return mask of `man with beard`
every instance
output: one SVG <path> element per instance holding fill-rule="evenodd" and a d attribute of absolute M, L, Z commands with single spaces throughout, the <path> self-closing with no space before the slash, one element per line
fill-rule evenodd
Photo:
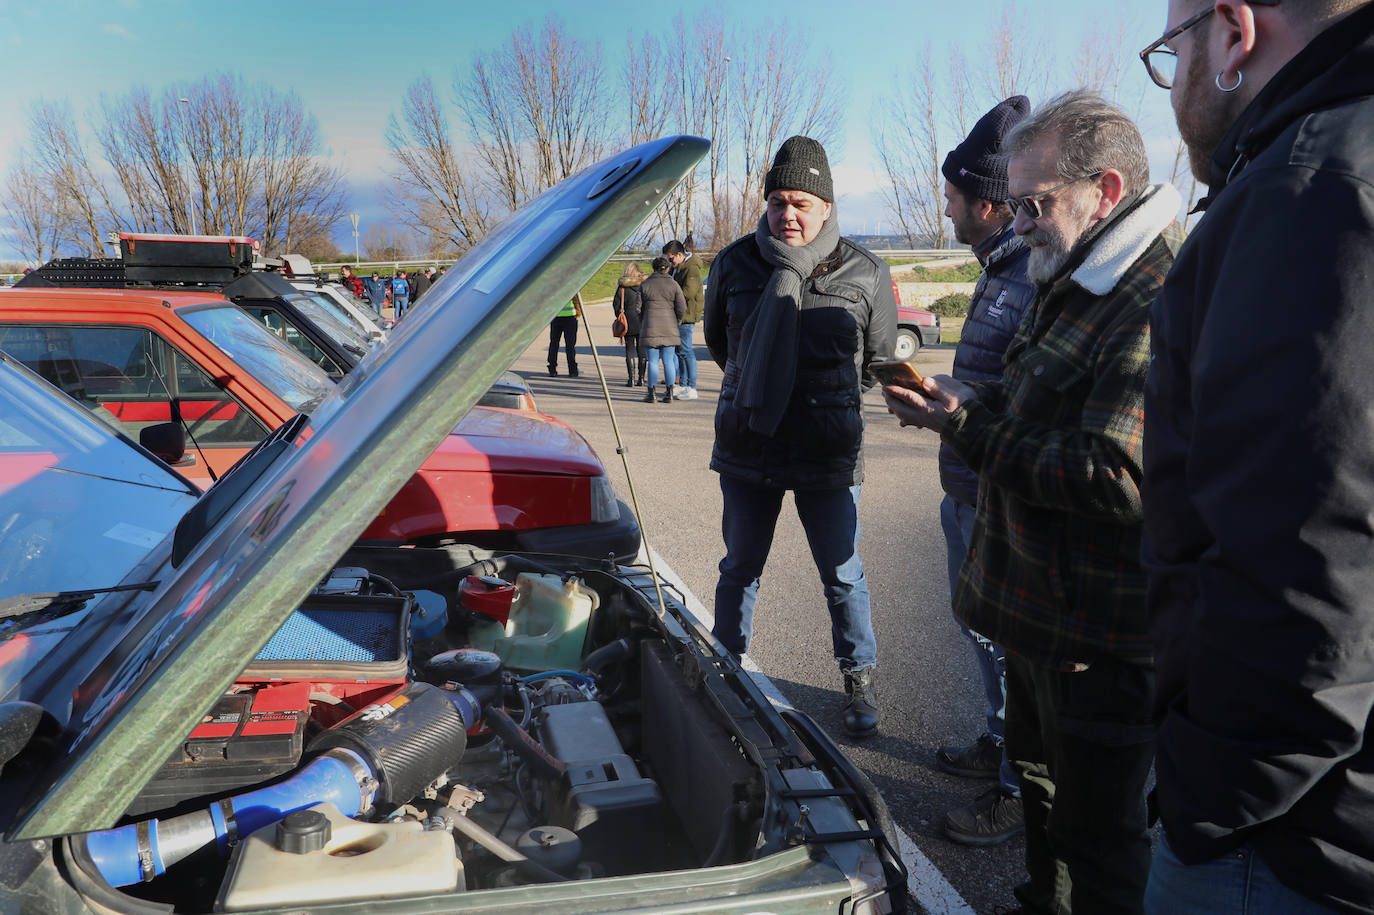
<path fill-rule="evenodd" d="M 1368 352 L 1374 316 L 1374 3 L 1356 0 L 1285 0 L 1281 3 L 1174 1 L 1168 7 L 1167 32 L 1141 54 L 1154 81 L 1170 92 L 1195 175 L 1210 186 L 1203 217 L 1184 246 L 1154 308 L 1154 353 L 1147 395 L 1144 558 L 1149 574 L 1149 608 L 1158 668 L 1157 803 L 1165 829 L 1151 869 L 1147 906 L 1156 913 L 1237 912 L 1251 899 L 1280 912 L 1374 912 L 1374 745 L 1368 741 L 1374 708 L 1374 384 Z"/>
<path fill-rule="evenodd" d="M 952 376 L 963 381 L 992 381 L 1001 377 L 1003 357 L 1035 291 L 1025 275 L 1029 248 L 1014 232 L 1007 203 L 1007 163 L 1000 150 L 1004 134 L 1030 112 L 1029 99 L 1019 94 L 997 104 L 978 121 L 963 142 L 948 154 L 941 168 L 945 179 L 946 215 L 951 221 L 956 241 L 970 246 L 985 269 L 974 291 L 955 354 Z M 947 812 L 943 824 L 944 835 L 958 843 L 983 846 L 998 844 L 1024 829 L 1020 787 L 1004 751 L 1005 689 L 1005 651 L 984 637 L 959 624 L 973 646 L 986 700 L 986 731 L 970 745 L 941 747 L 936 753 L 936 763 L 943 771 L 969 778 L 996 778 L 998 783 L 980 794 L 972 803 Z M 940 481 L 945 492 L 940 517 L 946 544 L 951 596 L 956 590 L 959 572 L 971 542 L 978 496 L 978 477 L 946 445 L 941 446 L 939 458 Z"/>
<path fill-rule="evenodd" d="M 838 232 L 830 167 L 823 147 L 814 139 L 795 135 L 781 145 L 765 178 L 766 211 L 754 232 L 725 247 L 714 261 L 705 297 L 705 338 L 712 357 L 724 370 L 715 418 L 716 437 L 710 466 L 720 474 L 723 503 L 722 532 L 726 550 L 715 595 L 713 635 L 737 657 L 748 649 L 759 584 L 785 494 L 790 490 L 824 588 L 831 624 L 832 648 L 846 688 L 843 728 L 855 738 L 875 734 L 880 716 L 875 684 L 877 648 L 870 616 L 870 595 L 858 550 L 858 506 L 862 477 L 863 391 L 873 383 L 865 368 L 876 359 L 890 358 L 896 339 L 896 308 L 888 265 Z"/>
<path fill-rule="evenodd" d="M 1149 348 L 1149 308 L 1173 259 L 1163 233 L 1173 222 L 1182 201 L 1169 185 L 1150 186 L 1147 155 L 1139 131 L 1121 110 L 1085 90 L 1058 96 L 1016 126 L 1004 140 L 1014 230 L 1032 247 L 1027 268 L 1037 293 L 1007 352 L 1002 380 L 968 384 L 943 375 L 926 380 L 920 391 L 885 386 L 884 398 L 903 424 L 931 428 L 979 477 L 979 500 L 971 544 L 953 600 L 959 620 L 1007 650 L 1006 752 L 1021 783 L 1029 880 L 1014 891 L 1029 912 L 1140 913 L 1151 856 L 1143 794 L 1153 755 L 1151 712 L 1153 670 L 1144 609 L 1144 573 L 1139 563 L 1142 412 Z"/>

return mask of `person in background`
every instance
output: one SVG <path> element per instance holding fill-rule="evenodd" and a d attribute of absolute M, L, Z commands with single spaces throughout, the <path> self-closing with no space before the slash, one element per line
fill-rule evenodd
<path fill-rule="evenodd" d="M 564 345 L 567 367 L 567 374 L 571 377 L 579 377 L 579 372 L 576 360 L 576 346 L 578 331 L 578 320 L 579 310 L 575 300 L 570 300 L 556 315 L 550 322 L 550 332 L 547 359 L 548 372 L 550 376 L 558 376 L 557 363 L 560 339 Z"/>
<path fill-rule="evenodd" d="M 430 282 L 428 275 L 424 272 L 416 271 L 413 276 L 407 276 L 411 286 L 411 302 L 416 304 L 419 300 L 429 288 Z"/>
<path fill-rule="evenodd" d="M 1144 794 L 1153 759 L 1153 659 L 1145 612 L 1145 575 L 1141 563 L 1141 455 L 1145 378 L 1150 359 L 1150 308 L 1173 261 L 1174 222 L 1182 201 L 1171 185 L 1150 185 L 1148 156 L 1138 128 L 1120 109 L 1087 90 L 1056 96 L 1013 128 L 1003 140 L 1014 229 L 1031 247 L 1026 274 L 1036 285 L 1035 298 L 1008 348 L 1001 380 L 967 383 L 942 375 L 925 379 L 921 390 L 884 386 L 884 399 L 902 424 L 931 428 L 980 479 L 972 545 L 962 567 L 953 606 L 959 621 L 1006 650 L 1006 751 L 1021 786 L 1029 880 L 1014 888 L 1023 907 L 1034 913 L 1141 913 L 1151 854 Z"/>
<path fill-rule="evenodd" d="M 1374 4 L 1367 0 L 1177 1 L 1168 3 L 1164 35 L 1140 53 L 1154 82 L 1168 90 L 1194 175 L 1209 186 L 1203 209 L 1154 305 L 1152 358 L 1146 397 L 1144 506 L 1151 631 L 1158 671 L 1156 797 L 1164 833 L 1155 848 L 1146 908 L 1157 915 L 1257 911 L 1293 913 L 1374 912 L 1374 378 L 1368 349 L 1374 333 Z"/>
<path fill-rule="evenodd" d="M 975 288 L 954 357 L 952 377 L 964 381 L 992 381 L 1001 378 L 1004 354 L 1035 292 L 1026 274 L 1030 248 L 1013 230 L 1007 199 L 1007 160 L 1000 149 L 1003 136 L 1030 112 L 1029 99 L 1019 94 L 998 103 L 977 122 L 965 140 L 947 155 L 942 167 L 947 216 L 951 221 L 956 241 L 970 245 L 984 270 Z M 1004 749 L 1006 651 L 960 623 L 961 630 L 970 639 L 981 677 L 986 705 L 986 731 L 970 745 L 941 747 L 936 754 L 937 765 L 948 773 L 971 778 L 995 778 L 999 782 L 967 805 L 947 812 L 942 826 L 946 837 L 963 844 L 985 846 L 999 843 L 1025 830 L 1020 787 Z M 941 523 L 946 543 L 951 598 L 957 589 L 959 573 L 972 540 L 978 493 L 978 475 L 965 465 L 946 443 L 941 445 L 939 457 L 940 481 L 946 494 L 941 505 Z"/>
<path fill-rule="evenodd" d="M 848 734 L 861 738 L 877 733 L 880 715 L 876 686 L 877 644 L 872 625 L 869 588 L 858 551 L 864 390 L 875 383 L 866 370 L 871 361 L 891 357 L 897 336 L 896 307 L 888 265 L 841 234 L 835 217 L 832 177 L 824 147 L 811 137 L 793 136 L 779 147 L 764 180 L 765 211 L 753 233 L 731 243 L 714 260 L 704 308 L 705 337 L 712 357 L 724 371 L 717 408 L 711 467 L 719 473 L 723 502 L 722 528 L 725 550 L 715 594 L 713 635 L 736 657 L 748 650 L 759 587 L 785 494 L 790 490 L 820 577 L 831 624 L 831 645 L 846 691 L 841 723 Z"/>
<path fill-rule="evenodd" d="M 639 312 L 640 342 L 647 356 L 647 391 L 644 401 L 652 404 L 655 398 L 654 390 L 658 379 L 658 369 L 661 363 L 665 387 L 659 402 L 668 403 L 677 398 L 673 396 L 676 367 L 676 347 L 679 340 L 678 327 L 686 311 L 686 302 L 681 289 L 668 273 L 671 266 L 670 258 L 659 256 L 652 261 L 653 273 L 639 284 Z"/>
<path fill-rule="evenodd" d="M 673 267 L 673 277 L 681 287 L 687 304 L 687 309 L 679 328 L 680 341 L 676 349 L 676 354 L 679 384 L 674 393 L 679 399 L 688 400 L 697 399 L 697 364 L 693 339 L 695 326 L 701 319 L 703 308 L 703 287 L 700 260 L 679 241 L 675 239 L 664 244 L 662 253 L 670 259 Z"/>
<path fill-rule="evenodd" d="M 626 387 L 644 386 L 647 356 L 640 343 L 640 318 L 641 308 L 639 287 L 646 277 L 636 262 L 629 262 L 624 267 L 612 300 L 613 312 L 615 316 L 625 315 L 627 328 L 621 339 L 624 349 L 627 374 Z"/>
<path fill-rule="evenodd" d="M 391 291 L 395 317 L 398 322 L 403 318 L 409 307 L 410 287 L 404 270 L 397 270 L 393 276 L 391 283 Z"/>

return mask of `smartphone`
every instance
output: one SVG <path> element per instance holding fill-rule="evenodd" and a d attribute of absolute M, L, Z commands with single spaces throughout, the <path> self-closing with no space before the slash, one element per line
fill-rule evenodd
<path fill-rule="evenodd" d="M 923 376 L 910 362 L 902 360 L 885 360 L 871 362 L 868 367 L 869 372 L 884 385 L 890 385 L 920 390 Z"/>

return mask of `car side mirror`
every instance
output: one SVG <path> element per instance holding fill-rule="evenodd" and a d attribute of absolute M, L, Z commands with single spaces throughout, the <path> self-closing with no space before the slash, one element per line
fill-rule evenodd
<path fill-rule="evenodd" d="M 139 432 L 139 441 L 142 446 L 169 465 L 174 465 L 182 461 L 186 453 L 186 434 L 181 425 L 174 422 L 168 422 L 147 426 Z"/>

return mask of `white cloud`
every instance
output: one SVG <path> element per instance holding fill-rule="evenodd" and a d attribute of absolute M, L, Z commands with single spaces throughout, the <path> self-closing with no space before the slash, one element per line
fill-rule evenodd
<path fill-rule="evenodd" d="M 116 23 L 105 23 L 100 28 L 103 33 L 131 40 L 133 37 L 132 33 L 125 27 Z"/>

